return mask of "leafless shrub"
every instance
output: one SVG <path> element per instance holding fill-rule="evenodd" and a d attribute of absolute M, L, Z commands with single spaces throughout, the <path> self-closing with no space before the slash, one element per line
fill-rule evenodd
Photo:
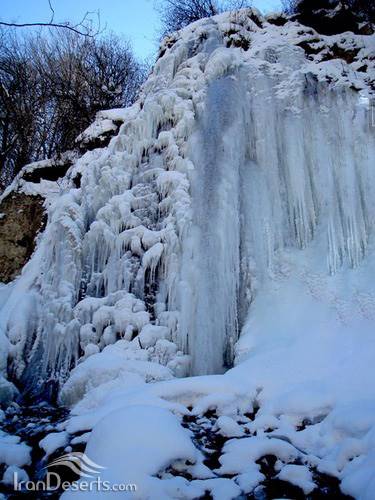
<path fill-rule="evenodd" d="M 251 6 L 251 1 L 247 0 L 161 0 L 158 4 L 162 23 L 162 36 L 165 36 L 184 27 L 193 22 L 206 17 L 211 17 L 221 12 L 243 8 Z"/>

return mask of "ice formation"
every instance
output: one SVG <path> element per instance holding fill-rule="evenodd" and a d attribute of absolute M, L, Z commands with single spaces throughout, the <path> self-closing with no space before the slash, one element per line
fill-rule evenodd
<path fill-rule="evenodd" d="M 236 474 L 236 481 L 201 476 L 185 490 L 185 498 L 222 488 L 222 498 L 233 498 L 251 490 L 263 480 L 256 460 L 272 453 L 280 460 L 280 478 L 288 478 L 308 493 L 313 487 L 311 472 L 304 465 L 291 463 L 310 453 L 320 457 L 308 462 L 342 479 L 348 494 L 362 492 L 356 464 L 358 456 L 364 463 L 363 478 L 373 463 L 374 438 L 362 433 L 375 431 L 375 420 L 356 430 L 341 429 L 344 424 L 332 416 L 336 405 L 345 404 L 351 412 L 358 401 L 375 398 L 365 381 L 373 376 L 375 287 L 370 276 L 374 269 L 375 173 L 375 127 L 371 122 L 371 100 L 374 78 L 375 35 L 321 36 L 295 22 L 275 26 L 251 9 L 199 21 L 165 41 L 160 58 L 132 108 L 105 113 L 83 136 L 114 130 L 110 120 L 123 123 L 108 147 L 89 151 L 76 161 L 56 190 L 40 186 L 45 196 L 49 221 L 33 256 L 18 279 L 0 291 L 4 304 L 1 316 L 2 341 L 9 356 L 8 374 L 31 395 L 59 393 L 60 402 L 76 407 L 63 435 L 95 429 L 87 447 L 98 454 L 96 425 L 103 417 L 100 429 L 112 426 L 127 406 L 149 405 L 182 414 L 200 415 L 215 408 L 219 418 L 213 429 L 232 439 L 225 444 L 217 474 Z M 180 458 L 198 461 L 182 432 Z M 256 404 L 262 406 L 254 422 L 239 419 Z M 334 56 L 334 47 L 357 55 L 349 62 Z M 298 434 L 294 428 L 309 418 L 315 430 Z M 38 185 L 18 181 L 17 189 L 38 191 Z M 167 478 L 170 498 L 180 488 Z M 325 435 L 331 444 L 318 454 Z M 188 375 L 204 375 L 198 378 L 171 379 Z M 136 476 L 155 474 L 147 469 Z M 242 437 L 256 431 L 259 437 Z M 167 464 L 164 455 L 158 467 Z"/>

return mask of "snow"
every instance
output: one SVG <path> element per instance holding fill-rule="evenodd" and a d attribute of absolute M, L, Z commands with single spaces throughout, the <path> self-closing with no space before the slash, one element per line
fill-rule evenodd
<path fill-rule="evenodd" d="M 68 438 L 68 434 L 64 431 L 62 432 L 56 432 L 48 434 L 39 442 L 39 446 L 45 451 L 45 456 L 47 457 L 55 452 L 57 449 L 65 447 L 69 442 Z"/>
<path fill-rule="evenodd" d="M 224 446 L 224 452 L 220 459 L 221 466 L 219 472 L 226 474 L 235 474 L 251 472 L 255 462 L 265 455 L 273 455 L 285 462 L 289 462 L 298 459 L 300 454 L 292 445 L 285 441 L 273 438 L 252 437 L 250 438 L 236 439 L 228 441 Z"/>
<path fill-rule="evenodd" d="M 196 498 L 210 491 L 214 498 L 234 498 L 253 491 L 265 478 L 256 462 L 267 454 L 277 456 L 279 477 L 309 492 L 313 487 L 311 468 L 338 477 L 346 494 L 368 499 L 375 490 L 373 475 L 375 442 L 374 393 L 375 366 L 374 310 L 375 132 L 370 126 L 369 105 L 373 95 L 375 36 L 339 35 L 326 38 L 291 20 L 281 27 L 269 23 L 255 12 L 245 10 L 199 21 L 172 37 L 132 109 L 103 111 L 85 134 L 88 141 L 120 127 L 106 148 L 94 149 L 77 159 L 60 186 L 35 186 L 18 179 L 11 188 L 45 193 L 49 221 L 33 256 L 15 283 L 0 288 L 1 374 L 5 377 L 8 353 L 10 374 L 17 380 L 32 380 L 35 393 L 42 391 L 45 379 L 60 384 L 59 401 L 72 410 L 60 433 L 47 435 L 41 447 L 52 454 L 69 435 L 84 431 L 88 457 L 106 468 L 102 474 L 113 482 L 137 483 L 140 499 L 152 493 L 154 498 Z M 217 471 L 208 470 L 188 431 L 180 425 L 182 417 L 201 418 L 214 413 L 211 431 L 225 440 Z M 0 439 L 0 455 L 8 465 L 24 466 L 28 459 L 27 447 Z M 335 45 L 343 51 L 359 50 L 351 64 L 336 56 Z M 8 400 L 11 388 L 5 381 L 0 388 L 0 399 Z M 193 476 L 191 481 L 168 471 L 171 466 Z M 79 189 L 72 180 L 78 173 L 82 175 Z M 302 49 L 306 42 L 315 49 L 311 54 Z"/>
<path fill-rule="evenodd" d="M 77 140 L 83 143 L 94 138 L 100 137 L 104 135 L 109 132 L 114 132 L 117 130 L 117 126 L 113 122 L 112 120 L 108 119 L 101 119 L 96 121 L 86 129 L 83 133 L 78 136 Z"/>
<path fill-rule="evenodd" d="M 29 476 L 25 470 L 13 465 L 8 467 L 7 467 L 3 475 L 2 481 L 5 485 L 9 486 L 13 486 L 15 483 L 15 477 L 17 483 L 23 482 L 27 482 L 29 480 Z"/>
<path fill-rule="evenodd" d="M 127 375 L 129 382 L 138 385 L 143 381 L 148 381 L 167 380 L 172 378 L 172 374 L 168 368 L 157 363 L 148 362 L 147 352 L 140 349 L 132 349 L 128 341 L 118 341 L 116 344 L 105 347 L 103 351 L 99 353 L 93 354 L 80 364 L 72 371 L 69 379 L 63 388 L 60 396 L 63 403 L 71 405 L 77 402 L 92 389 L 108 382 Z"/>
<path fill-rule="evenodd" d="M 344 477 L 342 483 L 342 491 L 345 493 L 364 500 L 372 500 L 375 489 L 374 467 L 375 463 L 375 454 L 373 450 L 367 456 L 355 457 L 351 463 L 346 468 Z"/>
<path fill-rule="evenodd" d="M 218 431 L 222 436 L 229 437 L 241 437 L 244 435 L 244 431 L 241 427 L 233 418 L 226 416 L 220 416 L 217 420 L 214 429 Z"/>
<path fill-rule="evenodd" d="M 135 113 L 138 109 L 136 104 L 133 108 L 125 109 L 115 109 L 99 111 L 96 115 L 95 121 L 77 137 L 76 142 L 84 145 L 85 144 L 96 139 L 103 140 L 108 133 L 115 133 L 118 129 L 119 125 L 134 116 Z"/>
<path fill-rule="evenodd" d="M 299 487 L 303 490 L 304 494 L 307 495 L 313 491 L 316 486 L 312 480 L 312 475 L 308 468 L 304 466 L 298 465 L 294 465 L 290 464 L 284 466 L 278 475 L 279 479 L 286 481 Z"/>
<path fill-rule="evenodd" d="M 162 497 L 163 487 L 160 480 L 153 476 L 177 460 L 187 460 L 191 462 L 196 462 L 197 452 L 190 439 L 188 431 L 181 428 L 177 419 L 169 411 L 157 407 L 136 405 L 131 407 L 116 411 L 101 420 L 92 433 L 87 444 L 86 452 L 92 461 L 105 468 L 100 476 L 103 481 L 107 480 L 112 484 L 128 483 L 137 485 L 136 498 L 148 498 L 151 494 L 153 498 Z M 62 496 L 63 499 L 86 497 L 91 498 L 100 497 L 100 493 L 91 492 L 87 493 L 67 493 Z M 115 493 L 110 492 L 107 497 L 115 499 Z M 123 428 L 123 432 L 118 433 L 119 428 Z"/>
<path fill-rule="evenodd" d="M 10 193 L 17 191 L 30 195 L 39 195 L 47 199 L 47 204 L 61 194 L 66 183 L 65 184 L 64 178 L 60 178 L 59 181 L 50 181 L 45 179 L 41 179 L 37 182 L 26 181 L 23 177 L 27 174 L 31 174 L 35 170 L 48 168 L 52 169 L 64 165 L 68 165 L 75 162 L 79 155 L 74 151 L 68 151 L 61 154 L 59 158 L 49 159 L 33 162 L 24 166 L 17 175 L 12 182 L 3 192 L 0 196 L 0 204 Z"/>
<path fill-rule="evenodd" d="M 30 456 L 31 448 L 22 442 L 18 436 L 12 436 L 0 430 L 0 463 L 9 466 L 16 466 L 21 467 L 30 463 Z"/>
<path fill-rule="evenodd" d="M 154 346 L 159 341 L 165 339 L 169 335 L 169 331 L 167 327 L 159 326 L 149 324 L 144 326 L 139 334 L 139 341 L 142 347 L 142 348 L 146 348 Z"/>

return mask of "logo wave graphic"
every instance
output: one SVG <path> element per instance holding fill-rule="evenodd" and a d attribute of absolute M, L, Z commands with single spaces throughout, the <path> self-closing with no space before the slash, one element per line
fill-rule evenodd
<path fill-rule="evenodd" d="M 106 469 L 106 467 L 101 466 L 92 461 L 88 456 L 83 453 L 79 452 L 71 452 L 60 457 L 56 459 L 47 465 L 45 469 L 52 467 L 67 467 L 76 474 L 83 477 L 93 478 L 95 474 L 99 474 L 101 470 Z"/>

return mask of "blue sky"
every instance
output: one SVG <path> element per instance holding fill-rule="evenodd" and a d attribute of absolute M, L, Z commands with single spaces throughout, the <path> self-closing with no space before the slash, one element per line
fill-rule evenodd
<path fill-rule="evenodd" d="M 54 19 L 76 21 L 80 20 L 86 11 L 100 10 L 102 25 L 106 24 L 107 28 L 120 35 L 124 35 L 130 40 L 137 55 L 142 58 L 150 56 L 155 52 L 157 45 L 159 23 L 158 14 L 155 8 L 155 0 L 53 0 L 53 4 L 56 14 Z M 48 20 L 50 13 L 47 0 L 0 0 L 0 18 L 5 21 L 31 22 Z M 280 0 L 254 0 L 254 5 L 262 11 L 272 10 L 280 6 Z"/>

